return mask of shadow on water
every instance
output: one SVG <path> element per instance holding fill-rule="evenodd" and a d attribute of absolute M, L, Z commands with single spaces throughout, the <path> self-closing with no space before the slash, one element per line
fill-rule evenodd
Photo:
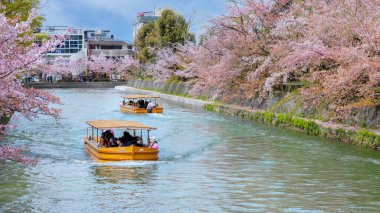
<path fill-rule="evenodd" d="M 115 184 L 132 184 L 130 185 L 139 184 L 148 184 L 152 178 L 155 178 L 158 167 L 158 164 L 140 162 L 133 165 L 124 166 L 120 165 L 108 165 L 92 166 L 93 173 L 97 178 L 98 182 L 101 183 L 107 182 Z"/>
<path fill-rule="evenodd" d="M 4 162 L 0 162 L 0 203 L 0 212 L 21 212 L 23 208 L 20 209 L 18 206 L 22 197 L 28 194 L 28 189 L 29 187 L 27 175 L 25 173 L 25 168 L 20 165 L 15 165 L 14 163 Z"/>

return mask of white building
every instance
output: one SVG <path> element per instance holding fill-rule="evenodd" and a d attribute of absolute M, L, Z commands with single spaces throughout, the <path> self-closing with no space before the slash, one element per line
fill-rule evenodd
<path fill-rule="evenodd" d="M 86 47 L 88 57 L 93 55 L 97 56 L 101 54 L 105 55 L 107 57 L 118 58 L 123 57 L 127 55 L 133 55 L 132 45 L 124 41 L 118 40 L 114 38 L 114 35 L 110 34 L 110 30 L 103 30 L 97 29 L 99 30 L 86 30 L 84 36 L 85 34 Z"/>
<path fill-rule="evenodd" d="M 67 39 L 64 40 L 62 45 L 57 46 L 55 50 L 46 54 L 47 59 L 51 62 L 55 58 L 61 56 L 70 58 L 70 60 L 75 60 L 81 58 L 88 58 L 94 55 L 96 56 L 102 54 L 108 57 L 117 58 L 121 58 L 127 55 L 133 55 L 133 45 L 124 41 L 116 40 L 109 30 L 95 29 L 97 30 L 75 28 L 67 26 L 46 26 L 35 33 L 42 33 L 48 35 L 66 35 Z M 51 76 L 40 74 L 37 76 L 25 76 L 29 79 L 32 78 L 32 81 L 53 81 L 60 80 L 62 76 Z M 73 79 L 81 79 L 86 78 L 86 66 L 78 66 L 78 70 L 73 70 L 72 75 Z"/>
<path fill-rule="evenodd" d="M 85 43 L 84 34 L 84 29 L 75 28 L 67 26 L 47 26 L 43 28 L 38 32 L 48 35 L 65 35 L 67 39 L 63 40 L 62 45 L 57 46 L 55 50 L 50 52 L 45 55 L 50 60 L 55 60 L 53 59 L 60 56 L 67 57 L 73 60 L 83 57 L 87 57 L 87 51 Z M 59 80 L 63 77 L 59 76 L 55 76 L 43 75 L 41 73 L 39 77 L 41 81 L 54 81 Z M 85 67 L 78 67 L 78 70 L 76 70 L 72 73 L 73 77 L 78 76 L 85 71 Z"/>
<path fill-rule="evenodd" d="M 84 31 L 83 29 L 79 29 L 73 28 L 66 26 L 46 26 L 45 28 L 41 29 L 41 33 L 44 33 L 48 35 L 61 35 L 65 33 L 67 37 L 68 38 L 64 41 L 62 46 L 57 46 L 57 48 L 53 51 L 47 54 L 47 55 L 52 56 L 64 56 L 69 57 L 78 53 L 82 53 L 86 54 L 85 46 Z"/>

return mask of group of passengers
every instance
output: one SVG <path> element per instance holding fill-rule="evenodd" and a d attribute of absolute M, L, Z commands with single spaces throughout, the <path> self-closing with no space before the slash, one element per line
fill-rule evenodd
<path fill-rule="evenodd" d="M 124 131 L 123 136 L 118 138 L 114 137 L 114 132 L 111 130 L 107 130 L 103 132 L 102 132 L 101 136 L 100 145 L 103 147 L 125 147 L 133 145 L 136 146 L 143 147 L 147 147 L 158 149 L 157 139 L 153 136 L 151 139 L 151 145 L 147 146 L 144 145 L 142 137 L 138 136 L 132 136 L 128 131 Z"/>
<path fill-rule="evenodd" d="M 145 100 L 141 99 L 136 102 L 139 108 L 144 108 L 148 110 L 148 113 L 151 113 L 153 108 L 157 106 L 158 105 L 155 105 L 150 101 Z M 134 103 L 131 99 L 128 103 L 129 106 L 134 106 L 135 101 Z M 124 106 L 128 104 L 126 102 L 124 99 L 121 104 Z"/>

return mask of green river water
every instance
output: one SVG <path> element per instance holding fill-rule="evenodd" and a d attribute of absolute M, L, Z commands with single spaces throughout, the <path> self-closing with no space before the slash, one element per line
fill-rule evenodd
<path fill-rule="evenodd" d="M 59 89 L 51 91 L 62 99 L 62 117 L 59 121 L 44 116 L 30 122 L 22 118 L 12 118 L 11 122 L 18 126 L 5 139 L 5 143 L 28 147 L 28 155 L 41 159 L 36 166 L 28 167 L 10 162 L 0 162 L 0 212 L 209 212 L 380 212 L 380 153 L 355 146 L 327 140 L 284 129 L 271 127 L 209 112 L 196 108 L 162 100 L 165 110 L 163 114 L 132 115 L 119 112 L 118 105 L 123 92 L 112 89 Z M 160 149 L 158 162 L 137 161 L 112 163 L 97 163 L 84 153 L 83 138 L 86 132 L 85 121 L 98 119 L 122 119 L 139 121 L 158 128 L 153 134 L 158 138 Z"/>

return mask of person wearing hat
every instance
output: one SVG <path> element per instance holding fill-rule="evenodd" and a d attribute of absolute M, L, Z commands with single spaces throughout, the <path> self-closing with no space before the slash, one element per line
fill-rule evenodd
<path fill-rule="evenodd" d="M 158 149 L 159 147 L 155 136 L 154 135 L 151 139 L 152 141 L 150 145 L 150 148 Z"/>

